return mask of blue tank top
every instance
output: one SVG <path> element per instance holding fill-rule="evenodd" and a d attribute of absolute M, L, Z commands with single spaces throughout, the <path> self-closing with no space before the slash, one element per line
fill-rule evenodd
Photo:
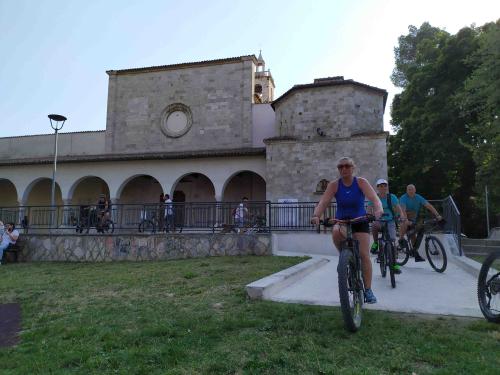
<path fill-rule="evenodd" d="M 335 217 L 340 220 L 345 219 L 351 219 L 365 215 L 366 215 L 365 204 L 365 197 L 358 184 L 356 176 L 354 177 L 351 186 L 347 187 L 343 184 L 342 179 L 338 179 L 338 187 L 335 196 L 337 204 L 336 214 Z"/>

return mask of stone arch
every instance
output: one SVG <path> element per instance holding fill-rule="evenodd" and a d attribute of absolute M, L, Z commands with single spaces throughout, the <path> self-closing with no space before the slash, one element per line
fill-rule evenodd
<path fill-rule="evenodd" d="M 264 178 L 257 173 L 249 170 L 241 170 L 231 175 L 226 181 L 222 190 L 222 200 L 228 202 L 239 202 L 242 197 L 246 197 L 251 201 L 266 201 L 266 182 Z"/>
<path fill-rule="evenodd" d="M 13 182 L 7 179 L 0 178 L 0 207 L 13 207 L 18 205 L 18 194 L 17 189 Z"/>
<path fill-rule="evenodd" d="M 144 203 L 155 203 L 159 202 L 159 196 L 163 193 L 163 189 L 158 179 L 150 175 L 142 174 L 138 174 L 130 177 L 125 180 L 118 189 L 116 196 L 121 204 Z"/>
<path fill-rule="evenodd" d="M 110 190 L 106 181 L 100 177 L 89 175 L 80 178 L 76 181 L 73 184 L 69 189 L 67 198 L 71 201 L 71 204 L 79 205 L 82 204 L 93 204 L 97 201 L 100 194 L 105 194 L 109 199 L 110 195 Z"/>
<path fill-rule="evenodd" d="M 197 172 L 189 172 L 179 177 L 173 185 L 170 196 L 173 197 L 181 191 L 184 195 L 186 202 L 216 202 L 215 193 L 215 186 L 211 179 L 204 174 Z"/>
<path fill-rule="evenodd" d="M 50 206 L 51 202 L 51 193 L 52 179 L 45 177 L 41 177 L 32 181 L 26 188 L 23 194 L 23 199 L 24 205 L 31 206 Z M 59 185 L 56 180 L 55 193 L 55 205 L 62 205 L 63 203 L 61 190 Z"/>

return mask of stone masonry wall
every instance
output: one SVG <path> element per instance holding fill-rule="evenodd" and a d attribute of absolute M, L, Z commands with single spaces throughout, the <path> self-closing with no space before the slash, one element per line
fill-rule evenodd
<path fill-rule="evenodd" d="M 252 147 L 252 113 L 253 73 L 255 67 L 251 59 L 243 59 L 243 61 L 205 66 L 195 66 L 182 69 L 121 74 L 117 73 L 110 73 L 108 92 L 108 108 L 106 132 L 106 149 L 107 153 L 163 152 L 246 147 Z M 192 127 L 186 134 L 178 138 L 167 137 L 161 130 L 162 114 L 167 107 L 176 103 L 182 103 L 190 108 L 192 115 Z"/>
<path fill-rule="evenodd" d="M 247 235 L 229 234 L 191 234 L 157 235 L 113 235 L 109 236 L 95 235 L 35 235 L 23 234 L 24 249 L 20 261 L 57 261 L 80 262 L 129 261 L 163 260 L 213 256 L 258 255 L 271 255 L 271 235 L 258 234 Z"/>
<path fill-rule="evenodd" d="M 276 106 L 276 116 L 275 131 L 277 136 L 292 136 L 304 140 L 311 140 L 323 138 L 317 133 L 317 128 L 321 129 L 325 137 L 338 138 L 349 137 L 354 134 L 369 132 L 383 132 L 383 95 L 358 86 L 350 85 L 338 85 L 340 86 L 320 87 L 298 90 L 292 93 Z"/>
<path fill-rule="evenodd" d="M 375 135 L 341 139 L 327 139 L 323 141 L 267 141 L 267 163 L 266 167 L 267 183 L 266 189 L 267 193 L 267 199 L 274 202 L 281 198 L 295 198 L 301 201 L 317 201 L 321 198 L 319 194 L 315 194 L 316 186 L 320 180 L 325 179 L 330 181 L 338 178 L 336 163 L 341 156 L 349 156 L 353 158 L 357 166 L 354 174 L 368 179 L 373 185 L 378 178 L 387 178 L 386 141 L 386 132 Z"/>

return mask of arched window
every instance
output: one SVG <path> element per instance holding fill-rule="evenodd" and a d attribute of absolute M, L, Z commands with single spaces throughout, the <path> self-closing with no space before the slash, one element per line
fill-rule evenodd
<path fill-rule="evenodd" d="M 317 184 L 315 193 L 320 194 L 324 193 L 328 185 L 329 181 L 325 179 L 323 179 Z"/>
<path fill-rule="evenodd" d="M 262 94 L 262 85 L 258 84 L 255 85 L 255 90 L 254 90 L 256 94 Z"/>

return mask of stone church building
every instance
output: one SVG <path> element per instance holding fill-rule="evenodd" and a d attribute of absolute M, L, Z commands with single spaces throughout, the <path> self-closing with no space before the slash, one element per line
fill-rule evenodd
<path fill-rule="evenodd" d="M 387 97 L 385 90 L 341 77 L 320 78 L 311 83 L 295 85 L 278 98 L 274 98 L 275 84 L 261 54 L 238 57 L 169 65 L 106 71 L 109 77 L 106 130 L 59 134 L 56 197 L 57 204 L 82 204 L 95 203 L 99 194 L 105 193 L 113 203 L 156 203 L 161 192 L 168 193 L 178 202 L 238 201 L 243 196 L 256 201 L 290 198 L 308 202 L 317 201 L 326 181 L 337 178 L 336 161 L 340 156 L 352 156 L 358 165 L 357 173 L 374 183 L 377 178 L 387 177 L 386 146 L 387 133 L 383 131 L 383 118 Z M 0 207 L 50 205 L 54 134 L 0 138 Z"/>

